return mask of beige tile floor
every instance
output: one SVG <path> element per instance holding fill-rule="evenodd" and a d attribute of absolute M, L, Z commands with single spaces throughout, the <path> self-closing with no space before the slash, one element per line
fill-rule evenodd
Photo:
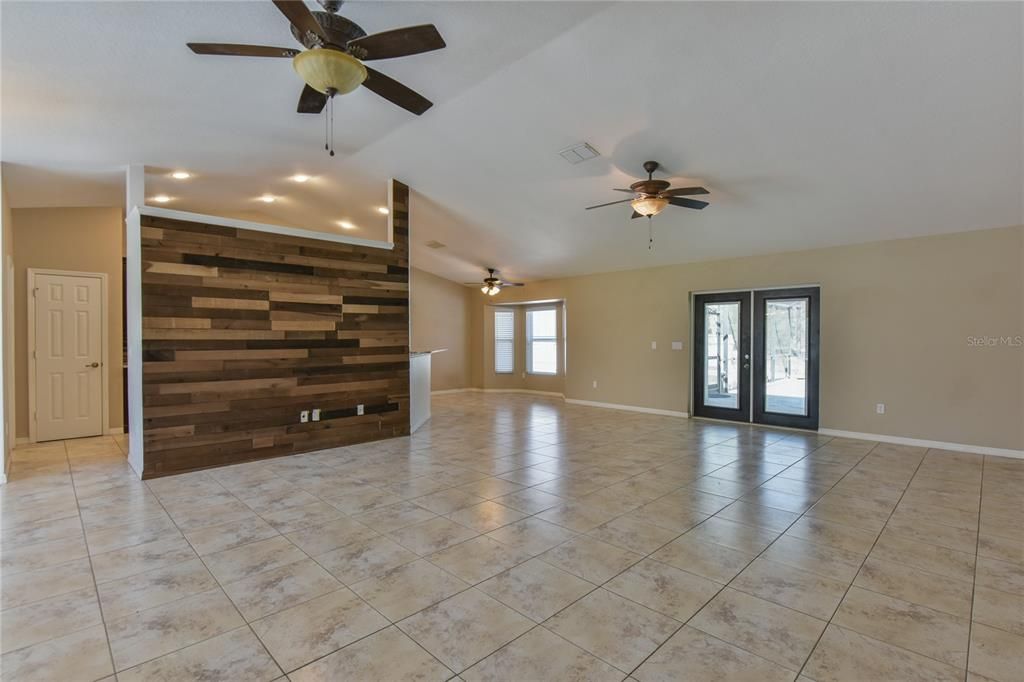
<path fill-rule="evenodd" d="M 139 482 L 125 464 L 123 438 L 96 438 L 17 449 L 10 482 L 0 490 L 2 597 L 0 660 L 3 680 L 177 680 L 433 680 L 624 680 L 954 680 L 1011 682 L 1024 677 L 1024 461 L 580 407 L 529 397 L 473 394 L 439 397 L 432 422 L 412 437 Z"/>

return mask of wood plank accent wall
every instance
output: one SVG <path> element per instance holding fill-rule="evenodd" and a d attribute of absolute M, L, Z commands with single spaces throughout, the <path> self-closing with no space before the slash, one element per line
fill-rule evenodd
<path fill-rule="evenodd" d="M 147 216 L 142 217 L 143 433 L 145 478 L 409 434 L 408 188 L 396 182 L 393 191 L 394 250 L 382 249 Z M 299 412 L 321 408 L 321 421 L 301 424 Z M 357 415 L 357 404 L 364 404 L 364 415 Z"/>

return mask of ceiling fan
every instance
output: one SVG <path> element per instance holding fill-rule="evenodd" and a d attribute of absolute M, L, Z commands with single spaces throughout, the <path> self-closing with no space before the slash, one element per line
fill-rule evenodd
<path fill-rule="evenodd" d="M 634 197 L 587 207 L 587 210 L 629 202 L 633 208 L 632 219 L 643 217 L 652 218 L 670 205 L 700 210 L 708 206 L 708 202 L 685 198 L 686 196 L 708 194 L 708 190 L 702 187 L 670 188 L 671 182 L 653 179 L 653 173 L 660 167 L 656 161 L 646 161 L 642 166 L 648 174 L 648 179 L 635 182 L 628 189 L 615 187 L 615 191 L 631 193 Z"/>
<path fill-rule="evenodd" d="M 496 269 L 492 268 L 487 268 L 488 276 L 483 280 L 483 284 L 480 291 L 491 296 L 497 295 L 505 287 L 520 287 L 525 285 L 522 283 L 518 283 L 505 281 L 495 276 Z M 477 283 L 465 283 L 468 285 L 474 285 Z"/>
<path fill-rule="evenodd" d="M 273 0 L 274 4 L 290 22 L 292 35 L 307 49 L 216 43 L 187 43 L 188 47 L 196 54 L 291 58 L 295 69 L 306 84 L 299 97 L 297 112 L 318 114 L 335 95 L 348 93 L 361 85 L 387 100 L 417 115 L 421 115 L 432 106 L 432 102 L 406 86 L 376 70 L 364 65 L 364 61 L 395 58 L 423 53 L 443 48 L 447 45 L 433 24 L 395 29 L 370 35 L 354 22 L 337 14 L 344 0 L 317 0 L 325 11 L 310 11 L 303 0 Z"/>

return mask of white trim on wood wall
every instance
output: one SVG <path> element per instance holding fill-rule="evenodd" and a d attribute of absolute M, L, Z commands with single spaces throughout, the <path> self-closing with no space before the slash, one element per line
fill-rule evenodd
<path fill-rule="evenodd" d="M 1024 450 L 1008 449 L 957 443 L 936 441 L 881 434 L 854 432 L 827 428 L 818 430 L 818 434 L 842 438 L 846 438 L 920 447 L 984 455 L 1024 459 Z"/>
<path fill-rule="evenodd" d="M 642 413 L 683 418 L 688 418 L 689 416 L 687 412 L 620 404 L 608 403 L 594 401 L 566 398 L 564 402 L 577 405 Z"/>
<path fill-rule="evenodd" d="M 236 228 L 332 242 L 390 250 L 394 248 L 393 242 L 364 239 L 305 229 L 289 227 L 221 217 L 144 205 L 138 207 L 141 215 Z"/>

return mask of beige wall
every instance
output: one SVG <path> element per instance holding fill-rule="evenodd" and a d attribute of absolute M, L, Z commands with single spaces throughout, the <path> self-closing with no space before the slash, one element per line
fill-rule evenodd
<path fill-rule="evenodd" d="M 690 412 L 690 293 L 702 291 L 821 284 L 821 428 L 1014 449 L 1024 449 L 1024 348 L 1003 345 L 975 347 L 968 337 L 1024 335 L 1024 226 L 999 229 L 595 275 L 533 283 L 522 289 L 503 291 L 503 301 L 557 298 L 566 299 L 568 368 L 564 391 L 567 398 Z M 473 366 L 480 385 L 488 383 L 486 358 L 493 353 L 491 339 L 485 334 L 474 349 Z M 485 303 L 478 300 L 473 319 L 484 317 Z M 684 341 L 684 351 L 669 350 L 672 340 Z M 875 403 L 886 403 L 886 415 L 875 414 Z M 650 350 L 650 341 L 658 341 L 658 350 Z"/>
<path fill-rule="evenodd" d="M 108 354 L 106 362 L 108 370 L 109 423 L 112 429 L 123 428 L 122 331 L 122 292 L 123 210 L 118 208 L 27 208 L 13 210 L 15 285 L 14 301 L 15 313 L 15 392 L 17 437 L 29 437 L 29 424 L 27 338 L 28 316 L 27 289 L 27 268 L 38 268 L 107 273 Z"/>
<path fill-rule="evenodd" d="M 471 387 L 470 365 L 471 359 L 470 341 L 471 289 L 421 270 L 412 268 L 410 275 L 411 350 L 419 351 L 446 348 L 446 352 L 432 355 L 431 380 L 432 390 L 444 390 Z"/>

